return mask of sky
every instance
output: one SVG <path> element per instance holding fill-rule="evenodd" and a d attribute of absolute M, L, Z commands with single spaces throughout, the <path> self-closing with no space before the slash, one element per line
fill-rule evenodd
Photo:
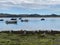
<path fill-rule="evenodd" d="M 17 14 L 60 14 L 60 0 L 0 0 L 0 13 L 4 13 Z"/>

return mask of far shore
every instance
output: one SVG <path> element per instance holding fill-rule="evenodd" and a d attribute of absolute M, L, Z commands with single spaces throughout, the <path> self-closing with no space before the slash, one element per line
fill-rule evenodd
<path fill-rule="evenodd" d="M 20 17 L 23 18 L 21 17 L 26 18 L 41 18 L 42 17 L 47 18 L 54 17 L 52 18 L 60 17 L 60 15 L 53 14 L 49 15 L 45 15 L 35 14 L 18 14 L 20 15 L 14 14 L 2 14 L 4 13 L 0 14 L 0 18 L 7 18 L 16 17 L 16 18 Z"/>

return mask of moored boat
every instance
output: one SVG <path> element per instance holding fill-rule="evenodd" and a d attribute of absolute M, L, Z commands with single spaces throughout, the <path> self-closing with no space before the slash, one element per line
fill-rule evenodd
<path fill-rule="evenodd" d="M 23 19 L 21 18 L 20 16 L 19 20 Z"/>
<path fill-rule="evenodd" d="M 21 22 L 28 22 L 28 20 L 21 20 Z"/>
<path fill-rule="evenodd" d="M 46 19 L 42 18 L 41 21 L 45 20 Z"/>
<path fill-rule="evenodd" d="M 16 19 L 15 21 L 13 21 L 9 20 L 11 21 L 6 21 L 6 24 L 17 24 L 17 23 Z"/>
<path fill-rule="evenodd" d="M 2 19 L 0 19 L 0 21 L 5 21 Z"/>
<path fill-rule="evenodd" d="M 11 18 L 11 20 L 18 20 L 15 18 Z"/>

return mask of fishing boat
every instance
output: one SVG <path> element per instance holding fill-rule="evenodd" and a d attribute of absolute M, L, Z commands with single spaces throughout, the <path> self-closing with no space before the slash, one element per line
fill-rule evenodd
<path fill-rule="evenodd" d="M 12 21 L 11 19 L 10 21 L 6 21 L 6 24 L 17 24 L 17 21 L 15 20 Z"/>

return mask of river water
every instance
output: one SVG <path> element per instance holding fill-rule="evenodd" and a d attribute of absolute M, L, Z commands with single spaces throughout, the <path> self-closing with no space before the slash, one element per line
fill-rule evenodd
<path fill-rule="evenodd" d="M 18 17 L 17 20 L 17 24 L 6 24 L 6 20 L 10 20 L 12 18 L 1 18 L 5 20 L 4 21 L 0 21 L 0 31 L 3 30 L 59 30 L 60 32 L 60 18 L 43 18 L 46 19 L 41 21 L 41 18 L 21 18 L 24 19 L 28 19 L 30 21 L 26 22 L 21 22 L 21 19 L 20 21 Z"/>

